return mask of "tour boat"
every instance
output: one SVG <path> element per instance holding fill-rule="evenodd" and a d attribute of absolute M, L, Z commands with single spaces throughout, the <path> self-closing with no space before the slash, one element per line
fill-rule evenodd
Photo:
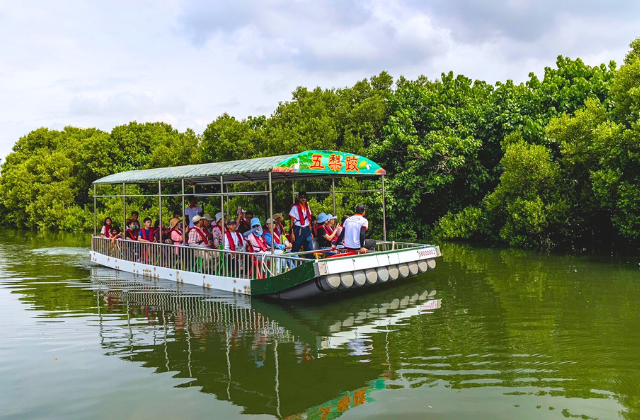
<path fill-rule="evenodd" d="M 224 162 L 130 171 L 110 175 L 94 181 L 94 234 L 92 240 L 91 260 L 100 265 L 144 276 L 163 279 L 252 296 L 266 296 L 283 299 L 301 299 L 386 283 L 392 283 L 434 269 L 440 253 L 439 247 L 434 245 L 387 241 L 385 199 L 385 170 L 373 161 L 358 155 L 335 151 L 312 150 L 297 154 Z M 309 195 L 331 194 L 333 201 L 334 215 L 336 207 L 335 195 L 356 193 L 381 194 L 381 208 L 368 211 L 382 211 L 382 237 L 370 253 L 347 252 L 325 258 L 323 253 L 316 250 L 284 254 L 272 248 L 259 253 L 170 244 L 143 242 L 102 238 L 98 231 L 97 216 L 98 200 L 122 198 L 124 227 L 126 223 L 127 197 L 157 197 L 159 210 L 158 219 L 162 220 L 162 200 L 174 197 L 181 199 L 183 212 L 185 207 L 185 197 L 219 197 L 221 210 L 229 207 L 229 199 L 238 196 L 268 196 L 268 214 L 273 221 L 273 182 L 292 182 L 292 200 L 296 198 L 296 180 L 331 179 L 331 191 L 308 192 Z M 380 178 L 382 188 L 373 190 L 337 191 L 334 180 L 345 177 L 359 177 Z M 251 191 L 230 190 L 230 186 L 247 183 L 264 184 L 264 188 Z M 127 194 L 127 185 L 140 185 L 136 194 Z M 139 194 L 138 190 L 149 191 L 150 187 L 158 193 Z M 221 220 L 224 238 L 225 218 L 223 213 Z"/>

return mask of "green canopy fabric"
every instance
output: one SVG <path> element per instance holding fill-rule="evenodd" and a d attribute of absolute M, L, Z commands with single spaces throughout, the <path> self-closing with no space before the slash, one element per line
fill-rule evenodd
<path fill-rule="evenodd" d="M 101 184 L 144 183 L 162 181 L 179 181 L 183 179 L 191 183 L 200 184 L 219 182 L 222 176 L 225 183 L 254 182 L 267 180 L 270 172 L 274 181 L 337 176 L 378 176 L 385 175 L 386 171 L 374 162 L 362 156 L 336 151 L 322 151 L 312 150 L 296 154 L 267 157 L 234 161 L 130 171 L 115 174 L 96 180 L 93 184 Z"/>

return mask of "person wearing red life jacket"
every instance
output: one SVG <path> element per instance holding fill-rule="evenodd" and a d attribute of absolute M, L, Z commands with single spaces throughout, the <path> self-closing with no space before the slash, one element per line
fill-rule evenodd
<path fill-rule="evenodd" d="M 125 231 L 125 240 L 135 242 L 136 244 L 130 244 L 126 246 L 125 258 L 131 261 L 137 261 L 139 257 L 139 246 L 137 245 L 138 240 L 138 236 L 137 221 L 131 220 L 127 220 L 127 227 Z"/>
<path fill-rule="evenodd" d="M 230 219 L 226 221 L 226 226 L 224 238 L 224 251 L 244 252 L 246 243 L 242 235 L 237 230 L 238 225 L 236 219 Z M 243 269 L 244 263 L 244 255 L 231 252 L 229 253 L 225 253 L 227 272 L 232 275 L 237 275 Z"/>
<path fill-rule="evenodd" d="M 107 217 L 104 222 L 104 225 L 101 230 L 101 238 L 106 239 L 112 238 L 111 237 L 111 231 L 113 227 L 112 223 L 112 219 L 109 217 Z"/>
<path fill-rule="evenodd" d="M 332 216 L 321 213 L 318 217 L 318 226 L 316 227 L 316 231 L 319 248 L 324 251 L 324 256 L 336 255 L 335 247 L 332 242 L 338 232 L 332 229 L 330 225 L 331 218 Z"/>
<path fill-rule="evenodd" d="M 272 230 L 272 223 L 271 219 L 267 219 L 266 224 L 266 230 L 264 233 L 264 237 L 270 249 L 272 236 L 274 240 L 274 249 L 284 251 L 292 248 L 292 244 L 285 238 L 284 243 L 282 239 L 282 234 L 278 234 L 278 230 Z"/>
<path fill-rule="evenodd" d="M 137 225 L 136 221 L 132 220 L 127 221 L 128 226 L 125 232 L 125 239 L 127 240 L 138 241 L 138 232 Z"/>
<path fill-rule="evenodd" d="M 214 248 L 218 248 L 224 243 L 222 233 L 222 216 L 223 216 L 222 212 L 218 212 L 215 216 L 215 224 L 212 224 L 210 229 L 214 244 Z M 202 217 L 209 216 L 206 215 Z"/>
<path fill-rule="evenodd" d="M 285 231 L 282 223 L 284 219 L 284 218 L 281 213 L 276 213 L 273 217 L 274 224 L 273 227 L 274 232 L 279 236 L 285 235 Z"/>
<path fill-rule="evenodd" d="M 291 221 L 291 240 L 293 241 L 292 252 L 299 252 L 301 247 L 304 247 L 304 251 L 312 251 L 313 247 L 311 225 L 312 214 L 307 202 L 309 198 L 305 192 L 300 192 L 298 199 L 298 203 L 293 205 L 289 214 Z M 306 257 L 310 259 L 314 258 L 313 253 L 307 253 Z"/>
<path fill-rule="evenodd" d="M 143 222 L 144 224 L 143 228 L 138 232 L 138 241 L 144 243 L 152 243 L 156 241 L 154 237 L 155 231 L 152 225 L 152 218 L 146 217 Z M 142 245 L 142 256 L 141 261 L 145 263 L 151 262 L 150 261 L 151 250 L 149 245 Z"/>
<path fill-rule="evenodd" d="M 144 219 L 144 226 L 138 233 L 138 241 L 143 242 L 155 242 L 154 235 L 155 231 L 152 226 L 152 219 L 148 217 Z"/>
<path fill-rule="evenodd" d="M 254 253 L 265 253 L 270 250 L 270 246 L 265 239 L 264 234 L 260 220 L 257 218 L 253 218 L 251 221 L 251 233 L 247 237 L 248 246 L 252 247 Z"/>
<path fill-rule="evenodd" d="M 204 220 L 204 231 L 207 236 L 208 240 L 208 242 L 213 243 L 215 243 L 214 238 L 212 232 L 212 223 L 214 219 L 208 214 L 204 214 L 200 217 Z"/>
<path fill-rule="evenodd" d="M 205 219 L 198 215 L 195 215 L 192 220 L 195 226 L 189 230 L 188 235 L 188 242 L 189 246 L 206 247 L 211 247 L 213 243 L 206 234 L 204 230 Z"/>
<path fill-rule="evenodd" d="M 173 267 L 177 267 L 180 256 L 180 246 L 182 245 L 184 237 L 181 227 L 182 220 L 177 217 L 173 217 L 169 222 L 169 229 L 167 235 L 170 242 L 172 244 L 175 246 L 175 251 L 173 251 L 169 261 Z"/>
<path fill-rule="evenodd" d="M 235 219 L 231 219 L 226 222 L 226 226 L 224 242 L 224 249 L 230 251 L 244 251 L 245 247 L 245 243 L 241 234 L 237 230 L 237 222 Z"/>
<path fill-rule="evenodd" d="M 128 227 L 130 223 L 130 222 L 134 222 L 135 224 L 136 229 L 139 230 L 141 229 L 141 225 L 139 219 L 139 214 L 137 211 L 133 211 L 131 214 L 131 218 L 127 219 L 126 227 L 127 226 Z"/>

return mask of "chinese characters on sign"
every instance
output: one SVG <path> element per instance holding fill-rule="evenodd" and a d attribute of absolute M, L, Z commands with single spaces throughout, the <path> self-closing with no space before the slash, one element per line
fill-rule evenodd
<path fill-rule="evenodd" d="M 312 157 L 312 163 L 309 167 L 309 169 L 315 170 L 315 169 L 319 170 L 323 170 L 326 168 L 325 167 L 322 163 L 322 158 L 323 156 L 319 154 L 313 154 Z"/>
<path fill-rule="evenodd" d="M 346 160 L 345 171 L 348 172 L 359 172 L 358 164 L 358 160 L 359 160 L 358 156 L 346 156 Z"/>
<path fill-rule="evenodd" d="M 331 154 L 329 157 L 329 161 L 328 165 L 331 170 L 332 171 L 337 172 L 341 170 L 343 165 L 341 161 L 341 155 Z"/>

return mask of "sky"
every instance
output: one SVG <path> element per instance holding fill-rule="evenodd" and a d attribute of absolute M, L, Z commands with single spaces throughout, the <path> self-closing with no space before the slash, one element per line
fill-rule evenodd
<path fill-rule="evenodd" d="M 640 35 L 640 2 L 627 0 L 612 2 L 589 0 L 481 0 L 407 0 L 379 1 L 353 0 L 303 1 L 255 0 L 211 1 L 192 0 L 64 1 L 0 0 L 0 159 L 4 159 L 19 138 L 38 127 L 61 129 L 68 125 L 108 130 L 131 121 L 145 122 L 164 121 L 182 131 L 190 127 L 200 134 L 212 120 L 225 112 L 237 118 L 272 114 L 279 102 L 288 101 L 296 86 L 329 88 L 351 86 L 357 81 L 387 71 L 395 78 L 401 75 L 412 80 L 423 74 L 433 80 L 448 71 L 493 83 L 510 79 L 518 83 L 526 81 L 531 71 L 542 77 L 545 66 L 554 66 L 557 55 L 582 58 L 589 65 L 622 61 L 631 41 Z"/>

